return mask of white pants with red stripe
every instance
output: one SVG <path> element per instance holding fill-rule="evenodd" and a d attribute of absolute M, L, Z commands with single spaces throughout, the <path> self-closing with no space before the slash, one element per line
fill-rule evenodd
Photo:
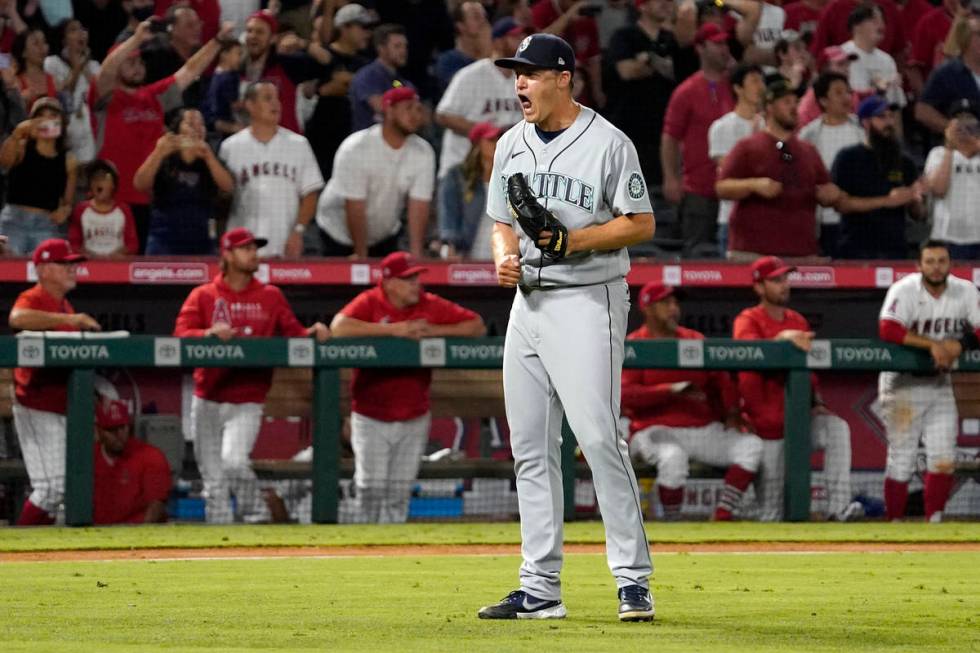
<path fill-rule="evenodd" d="M 429 413 L 413 419 L 404 421 L 382 421 L 352 412 L 351 417 L 351 443 L 355 458 L 354 480 L 356 495 L 356 520 L 371 523 L 400 523 L 406 521 L 413 482 L 416 478 L 429 436 L 431 417 Z"/>
<path fill-rule="evenodd" d="M 879 392 L 880 415 L 887 429 L 888 447 L 886 466 L 886 477 L 902 482 L 909 482 L 915 470 L 915 462 L 920 440 L 925 447 L 927 470 L 934 473 L 949 473 L 955 457 L 955 445 L 958 432 L 958 411 L 949 375 L 911 380 L 902 374 L 903 383 L 897 387 L 881 384 Z"/>
<path fill-rule="evenodd" d="M 758 471 L 763 447 L 762 440 L 754 434 L 747 434 L 725 427 L 721 422 L 715 422 L 702 427 L 684 428 L 653 425 L 634 434 L 630 443 L 630 453 L 634 459 L 657 467 L 657 484 L 672 489 L 684 486 L 689 474 L 689 459 L 708 465 L 726 467 L 734 464 L 750 472 Z"/>
<path fill-rule="evenodd" d="M 261 427 L 263 403 L 220 403 L 194 396 L 191 405 L 191 417 L 195 455 L 204 485 L 204 494 L 206 502 L 206 520 L 210 523 L 230 523 L 237 517 L 253 520 L 260 520 L 267 516 L 267 507 L 262 499 L 256 476 L 251 467 L 250 456 Z M 235 511 L 231 508 L 230 495 L 235 496 Z"/>
<path fill-rule="evenodd" d="M 66 417 L 62 414 L 28 408 L 15 402 L 12 407 L 14 425 L 32 489 L 29 499 L 31 503 L 53 516 L 57 511 L 64 498 L 64 490 L 66 463 Z"/>
<path fill-rule="evenodd" d="M 846 421 L 834 414 L 818 414 L 811 417 L 811 447 L 824 450 L 824 478 L 828 496 L 827 515 L 840 515 L 851 501 L 851 452 L 850 429 Z M 783 439 L 775 440 L 763 440 L 762 458 L 755 484 L 760 521 L 782 521 L 784 510 L 785 461 Z"/>

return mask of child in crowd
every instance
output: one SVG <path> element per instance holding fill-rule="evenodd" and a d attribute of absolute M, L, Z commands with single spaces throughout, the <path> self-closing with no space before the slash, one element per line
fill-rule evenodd
<path fill-rule="evenodd" d="M 90 199 L 77 204 L 70 220 L 68 237 L 73 249 L 91 257 L 109 258 L 136 254 L 138 250 L 138 240 L 134 218 L 128 205 L 115 199 L 115 193 L 118 186 L 118 173 L 112 163 L 97 158 L 87 168 L 88 183 Z"/>

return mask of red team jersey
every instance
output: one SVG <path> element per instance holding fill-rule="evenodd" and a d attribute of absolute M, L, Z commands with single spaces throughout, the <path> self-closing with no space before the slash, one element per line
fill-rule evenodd
<path fill-rule="evenodd" d="M 370 418 L 382 421 L 404 421 L 420 417 L 429 411 L 430 404 L 429 391 L 431 380 L 431 369 L 410 369 L 398 371 L 387 369 L 354 369 L 353 374 L 351 392 L 353 411 Z M 428 292 L 422 292 L 418 303 L 400 310 L 389 302 L 382 288 L 378 286 L 360 293 L 339 312 L 348 317 L 365 322 L 376 323 L 391 323 L 423 319 L 432 324 L 455 324 L 479 318 L 477 314 L 450 301 Z"/>
<path fill-rule="evenodd" d="M 16 400 L 20 405 L 37 410 L 64 414 L 66 410 L 68 370 L 36 368 L 15 368 L 14 375 Z M 38 284 L 20 294 L 14 304 L 13 309 L 21 308 L 56 313 L 72 314 L 76 312 L 67 299 L 57 300 Z M 65 325 L 52 330 L 63 331 L 79 331 L 74 327 Z"/>
<path fill-rule="evenodd" d="M 227 323 L 236 330 L 236 337 L 270 337 L 275 336 L 302 337 L 307 335 L 307 330 L 297 319 L 281 291 L 274 286 L 264 284 L 254 279 L 242 292 L 237 292 L 228 286 L 220 275 L 210 283 L 195 288 L 185 301 L 177 317 L 174 335 L 178 337 L 203 337 L 206 330 L 218 322 Z M 196 396 L 220 403 L 264 403 L 271 383 L 273 369 L 228 368 L 197 368 L 194 373 Z"/>
<path fill-rule="evenodd" d="M 735 386 L 728 372 L 720 371 L 684 370 L 624 369 L 622 377 L 622 409 L 624 414 L 631 418 L 630 430 L 631 435 L 652 425 L 659 425 L 683 428 L 703 427 L 711 423 L 724 421 L 729 409 L 737 405 L 737 395 Z M 707 401 L 700 401 L 672 392 L 672 384 L 686 382 L 701 390 L 707 397 Z M 704 339 L 703 333 L 678 326 L 676 339 Z M 652 339 L 645 325 L 627 335 L 627 340 Z"/>
<path fill-rule="evenodd" d="M 92 107 L 93 129 L 101 146 L 98 157 L 112 162 L 119 172 L 119 187 L 116 193 L 116 199 L 130 204 L 145 205 L 150 201 L 148 194 L 134 190 L 133 177 L 138 169 L 154 149 L 157 141 L 164 132 L 164 120 L 165 108 L 160 99 L 174 83 L 174 77 L 170 76 L 152 84 L 139 88 L 131 94 L 117 88 L 105 99 L 99 99 L 97 85 L 93 84 L 90 89 L 89 101 Z M 180 98 L 179 92 L 175 97 Z"/>
<path fill-rule="evenodd" d="M 101 445 L 95 443 L 94 460 L 93 523 L 100 524 L 143 523 L 147 509 L 153 501 L 167 501 L 171 487 L 171 471 L 164 455 L 160 450 L 131 436 L 121 456 L 111 460 L 102 450 Z"/>
<path fill-rule="evenodd" d="M 764 439 L 777 440 L 783 438 L 784 424 L 784 398 L 785 372 L 738 372 L 738 391 L 742 398 L 744 411 L 760 437 Z M 733 339 L 772 340 L 781 332 L 787 330 L 809 331 L 810 327 L 806 319 L 800 314 L 790 309 L 786 309 L 783 321 L 775 321 L 762 306 L 756 306 L 742 311 L 735 319 Z M 818 392 L 816 377 L 811 376 L 814 392 Z"/>

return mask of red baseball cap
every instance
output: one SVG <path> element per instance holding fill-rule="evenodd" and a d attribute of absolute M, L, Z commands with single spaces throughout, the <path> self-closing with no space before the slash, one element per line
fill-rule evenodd
<path fill-rule="evenodd" d="M 101 401 L 96 401 L 95 411 L 96 423 L 99 427 L 108 429 L 130 424 L 131 418 L 127 404 L 123 401 L 106 399 Z"/>
<path fill-rule="evenodd" d="M 857 54 L 846 52 L 840 45 L 832 45 L 824 48 L 819 54 L 817 58 L 816 65 L 818 71 L 825 67 L 829 63 L 836 63 L 848 60 L 852 61 L 858 58 Z"/>
<path fill-rule="evenodd" d="M 418 95 L 413 88 L 406 86 L 398 86 L 385 92 L 382 97 L 382 105 L 385 109 L 398 103 L 403 101 L 414 100 L 418 99 Z"/>
<path fill-rule="evenodd" d="M 222 235 L 220 243 L 221 250 L 225 251 L 254 243 L 260 248 L 265 246 L 269 241 L 265 238 L 257 238 L 251 231 L 244 227 L 239 227 L 230 230 Z"/>
<path fill-rule="evenodd" d="M 639 307 L 642 309 L 649 305 L 663 300 L 671 296 L 674 296 L 680 299 L 682 295 L 681 291 L 675 287 L 656 282 L 649 282 L 641 288 L 639 295 Z"/>
<path fill-rule="evenodd" d="M 399 251 L 388 255 L 381 261 L 382 279 L 397 278 L 403 278 L 411 276 L 427 271 L 428 267 L 417 265 L 413 257 L 407 252 Z"/>
<path fill-rule="evenodd" d="M 73 252 L 70 244 L 67 240 L 59 239 L 48 239 L 39 244 L 33 253 L 32 258 L 34 264 L 37 265 L 44 263 L 75 263 L 87 260 L 84 255 Z"/>
<path fill-rule="evenodd" d="M 716 43 L 722 43 L 727 42 L 729 35 L 725 30 L 715 23 L 708 22 L 704 24 L 697 30 L 694 43 L 699 45 L 708 41 Z"/>
<path fill-rule="evenodd" d="M 271 30 L 272 34 L 276 34 L 279 29 L 279 23 L 277 19 L 273 14 L 266 10 L 260 10 L 251 14 L 246 21 L 254 19 L 262 20 L 263 22 L 267 23 Z"/>
<path fill-rule="evenodd" d="M 484 139 L 497 139 L 505 130 L 489 122 L 481 122 L 474 125 L 468 133 L 469 140 L 474 144 Z"/>
<path fill-rule="evenodd" d="M 795 266 L 788 265 L 780 258 L 773 256 L 767 256 L 758 259 L 752 263 L 750 267 L 753 283 L 769 279 L 786 274 L 797 269 Z"/>

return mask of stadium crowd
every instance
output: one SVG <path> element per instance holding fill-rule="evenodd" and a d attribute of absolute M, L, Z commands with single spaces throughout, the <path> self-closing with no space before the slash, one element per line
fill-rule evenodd
<path fill-rule="evenodd" d="M 957 0 L 931 5 L 924 0 L 798 0 L 784 4 L 751 0 L 363 0 L 3 0 L 0 4 L 0 130 L 6 193 L 0 224 L 10 255 L 28 255 L 44 239 L 63 235 L 89 256 L 214 254 L 222 231 L 242 225 L 271 239 L 264 256 L 383 256 L 402 248 L 419 257 L 489 259 L 483 207 L 496 138 L 522 116 L 509 71 L 492 66 L 493 57 L 510 56 L 529 33 L 563 34 L 576 53 L 575 99 L 598 110 L 632 139 L 656 201 L 657 236 L 634 252 L 752 260 L 761 256 L 904 259 L 925 235 L 952 243 L 954 259 L 980 254 L 980 224 L 968 210 L 977 194 L 980 145 L 980 16 Z"/>
<path fill-rule="evenodd" d="M 0 0 L 0 131 L 5 193 L 0 221 L 8 255 L 33 256 L 44 291 L 61 302 L 75 284 L 70 272 L 49 264 L 88 258 L 152 255 L 222 256 L 222 276 L 185 303 L 175 335 L 239 336 L 220 311 L 251 292 L 283 314 L 267 335 L 446 335 L 481 336 L 486 330 L 479 315 L 419 291 L 417 258 L 490 258 L 486 200 L 496 140 L 523 116 L 510 71 L 493 65 L 494 58 L 513 54 L 530 33 L 561 34 L 575 50 L 574 98 L 600 112 L 633 140 L 649 187 L 655 192 L 658 236 L 642 253 L 676 252 L 683 256 L 750 262 L 759 305 L 740 314 L 733 335 L 741 339 L 783 339 L 807 350 L 814 335 L 801 315 L 788 309 L 790 265 L 777 258 L 906 259 L 927 234 L 955 259 L 980 256 L 980 221 L 971 209 L 980 191 L 980 14 L 954 0 L 933 7 L 923 0 L 797 0 L 784 6 L 753 0 L 397 0 L 354 3 L 338 0 Z M 637 371 L 624 378 L 624 407 L 634 421 L 633 456 L 661 468 L 660 499 L 668 518 L 677 514 L 690 458 L 728 467 L 715 518 L 730 519 L 755 478 L 763 519 L 782 518 L 782 410 L 782 377 L 756 373 L 679 375 Z M 263 257 L 336 256 L 383 257 L 384 283 L 346 306 L 332 325 L 301 326 L 281 296 L 253 280 L 261 245 Z M 430 415 L 396 410 L 386 403 L 351 420 L 361 500 L 373 520 L 404 521 L 408 496 L 385 486 L 387 471 L 363 465 L 379 432 L 428 433 Z M 849 486 L 850 436 L 846 425 L 813 395 L 813 447 L 826 450 L 825 473 L 833 476 L 828 517 L 845 521 L 856 513 Z M 269 381 L 263 375 L 247 411 L 198 378 L 196 419 L 217 435 L 240 437 L 238 467 L 246 467 Z M 670 287 L 646 287 L 639 298 L 645 326 L 630 337 L 702 337 L 678 328 L 680 294 Z M 15 307 L 15 329 L 98 329 L 66 304 L 26 293 Z M 109 403 L 99 408 L 100 453 L 107 459 L 131 454 L 127 407 Z M 231 476 L 220 436 L 197 454 L 214 495 L 226 503 L 248 471 Z M 117 511 L 116 521 L 158 521 L 165 482 L 154 458 L 148 503 Z M 62 496 L 46 494 L 36 490 L 28 523 L 49 523 Z M 693 442 L 724 437 L 728 447 L 704 453 Z M 429 377 L 401 381 L 426 398 Z M 415 453 L 421 440 L 412 436 L 397 444 Z M 949 489 L 941 490 L 932 508 L 940 514 Z M 364 390 L 354 403 L 371 404 Z M 48 403 L 32 410 L 57 413 Z"/>

